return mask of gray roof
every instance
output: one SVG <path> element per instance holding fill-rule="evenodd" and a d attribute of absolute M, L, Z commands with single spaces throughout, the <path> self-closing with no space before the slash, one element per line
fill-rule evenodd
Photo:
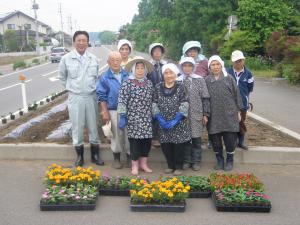
<path fill-rule="evenodd" d="M 33 20 L 36 20 L 33 17 L 29 16 L 26 14 L 20 11 L 16 11 L 18 10 L 15 11 L 6 13 L 0 13 L 0 22 L 2 22 L 17 14 L 20 14 L 24 16 Z M 38 21 L 39 24 L 43 26 L 50 27 L 50 26 L 40 21 Z"/>

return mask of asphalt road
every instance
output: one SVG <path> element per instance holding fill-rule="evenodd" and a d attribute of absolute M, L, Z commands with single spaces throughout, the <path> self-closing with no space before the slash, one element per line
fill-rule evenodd
<path fill-rule="evenodd" d="M 0 161 L 1 168 L 0 173 L 1 180 L 0 185 L 0 225 L 36 225 L 40 224 L 47 225 L 138 225 L 250 225 L 299 225 L 300 217 L 299 211 L 300 203 L 300 194 L 299 196 L 300 184 L 299 165 L 271 165 L 235 164 L 235 170 L 241 172 L 245 171 L 254 173 L 264 182 L 267 194 L 269 195 L 272 202 L 272 209 L 270 213 L 243 213 L 217 212 L 213 204 L 211 199 L 187 199 L 187 208 L 185 213 L 164 213 L 160 212 L 152 213 L 131 212 L 129 208 L 129 197 L 100 197 L 95 211 L 63 212 L 41 212 L 39 209 L 39 201 L 44 189 L 42 182 L 45 170 L 54 161 Z M 112 175 L 129 174 L 129 169 L 115 170 L 110 168 L 110 163 L 106 162 L 108 166 L 98 168 Z M 202 175 L 207 175 L 212 172 L 213 165 L 209 163 L 203 163 L 202 168 L 197 174 Z M 156 163 L 150 163 L 155 172 L 152 176 L 158 177 L 163 169 L 164 164 Z M 65 166 L 73 165 L 73 162 L 63 162 L 55 161 Z"/>
<path fill-rule="evenodd" d="M 18 78 L 20 74 L 24 74 L 26 77 L 26 84 L 27 100 L 28 104 L 33 102 L 38 101 L 55 92 L 63 90 L 63 88 L 60 83 L 57 77 L 58 75 L 58 63 L 47 63 L 33 67 L 23 70 L 11 73 L 0 75 L 0 115 L 5 115 L 10 112 L 14 112 L 23 107 L 21 90 L 21 86 Z M 104 46 L 102 47 L 93 47 L 88 50 L 94 53 L 100 60 L 100 68 L 106 65 L 107 57 L 110 50 Z"/>
<path fill-rule="evenodd" d="M 254 113 L 276 123 L 293 131 L 300 133 L 300 121 L 299 117 L 300 109 L 300 87 L 293 87 L 288 85 L 283 82 L 278 82 L 261 78 L 255 78 L 255 82 L 254 91 L 250 98 L 250 102 L 254 102 Z"/>

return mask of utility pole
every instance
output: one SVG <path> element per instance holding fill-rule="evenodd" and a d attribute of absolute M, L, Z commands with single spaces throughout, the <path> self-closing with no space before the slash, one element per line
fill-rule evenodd
<path fill-rule="evenodd" d="M 64 48 L 64 38 L 63 23 L 63 18 L 62 14 L 61 3 L 59 3 L 59 9 L 61 24 L 61 37 L 62 45 Z"/>
<path fill-rule="evenodd" d="M 33 3 L 32 8 L 34 11 L 35 17 L 36 33 L 35 37 L 36 41 L 36 51 L 37 55 L 40 55 L 39 37 L 38 31 L 38 27 L 37 12 L 38 8 L 39 10 L 39 5 L 37 4 L 35 0 L 33 0 Z"/>
<path fill-rule="evenodd" d="M 68 19 L 69 27 L 71 36 L 73 36 L 73 31 L 72 20 L 72 16 L 70 15 L 69 14 Z"/>

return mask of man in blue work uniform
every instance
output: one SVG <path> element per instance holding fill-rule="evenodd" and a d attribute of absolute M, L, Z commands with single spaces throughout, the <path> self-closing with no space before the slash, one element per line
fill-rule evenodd
<path fill-rule="evenodd" d="M 245 58 L 243 52 L 239 50 L 235 50 L 234 52 L 233 50 L 231 57 L 231 61 L 233 62 L 232 66 L 227 69 L 227 71 L 235 80 L 239 89 L 242 99 L 243 104 L 243 108 L 241 111 L 240 131 L 238 134 L 238 147 L 248 151 L 248 147 L 245 143 L 245 134 L 247 130 L 245 123 L 247 112 L 249 108 L 249 96 L 252 91 L 253 91 L 254 83 L 254 79 L 251 72 L 248 68 L 245 67 Z"/>

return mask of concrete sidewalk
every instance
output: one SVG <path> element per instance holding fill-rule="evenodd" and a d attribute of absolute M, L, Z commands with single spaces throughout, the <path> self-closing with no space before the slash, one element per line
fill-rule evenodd
<path fill-rule="evenodd" d="M 226 225 L 298 225 L 300 220 L 299 208 L 300 206 L 300 197 L 299 193 L 300 185 L 299 165 L 275 165 L 243 164 L 236 164 L 234 171 L 245 172 L 253 172 L 264 182 L 267 196 L 268 194 L 272 202 L 272 209 L 270 213 L 245 213 L 217 212 L 213 204 L 211 199 L 187 199 L 187 208 L 185 213 L 149 213 L 131 212 L 129 208 L 129 197 L 100 197 L 95 211 L 43 212 L 39 211 L 39 201 L 44 190 L 43 181 L 43 177 L 47 166 L 55 162 L 64 166 L 72 166 L 74 162 L 53 160 L 43 161 L 28 161 L 0 160 L 0 164 L 1 168 L 0 173 L 1 180 L 0 185 L 0 225 L 36 225 L 40 224 L 47 225 L 136 225 Z M 187 174 L 200 175 L 209 175 L 212 171 L 213 163 L 204 163 L 199 172 L 188 171 Z M 108 166 L 96 168 L 107 172 L 111 175 L 129 175 L 129 169 L 115 170 Z M 150 179 L 157 178 L 163 169 L 166 163 L 150 163 L 155 172 L 150 175 Z M 86 166 L 93 165 L 88 162 Z"/>

